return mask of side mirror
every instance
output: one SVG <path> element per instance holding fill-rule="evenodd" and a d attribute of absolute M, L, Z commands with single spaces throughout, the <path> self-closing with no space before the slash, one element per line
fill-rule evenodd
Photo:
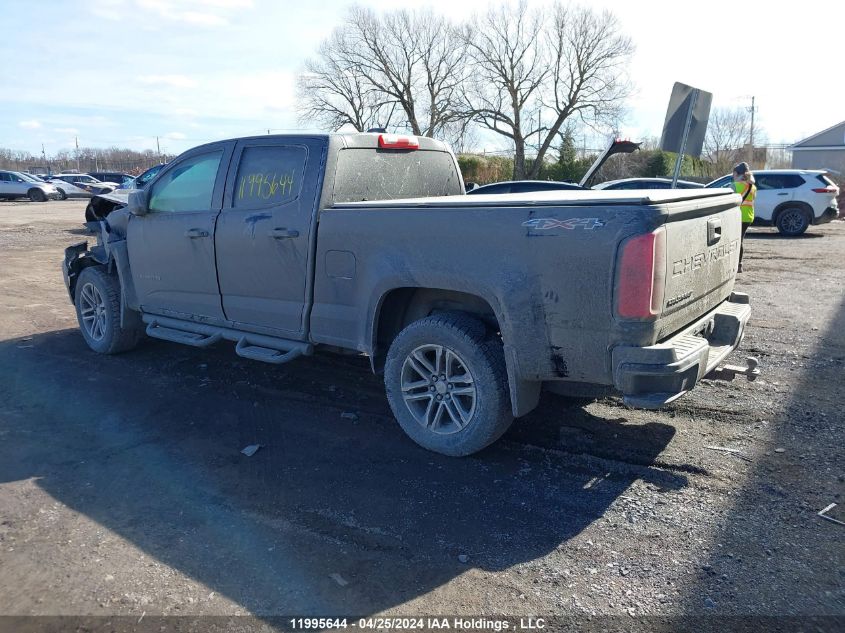
<path fill-rule="evenodd" d="M 472 182 L 466 182 L 465 185 L 465 192 L 469 192 L 479 187 L 478 183 Z"/>
<path fill-rule="evenodd" d="M 132 215 L 139 216 L 145 216 L 149 211 L 147 204 L 146 192 L 142 191 L 134 191 L 129 193 L 127 208 Z"/>

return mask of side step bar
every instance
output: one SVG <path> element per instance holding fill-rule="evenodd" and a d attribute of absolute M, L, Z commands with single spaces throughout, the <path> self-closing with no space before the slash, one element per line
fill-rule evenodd
<path fill-rule="evenodd" d="M 160 326 L 155 320 L 147 324 L 146 333 L 150 337 L 200 348 L 208 347 L 222 340 L 222 335 L 218 333 L 208 335 Z"/>
<path fill-rule="evenodd" d="M 150 337 L 200 348 L 208 347 L 224 339 L 237 343 L 235 350 L 238 355 L 245 358 L 275 364 L 287 363 L 303 355 L 307 356 L 313 354 L 313 344 L 258 334 L 247 334 L 241 331 L 207 324 L 196 323 L 173 318 L 148 315 L 143 315 L 142 320 L 147 324 L 146 333 Z"/>
<path fill-rule="evenodd" d="M 303 355 L 303 350 L 298 347 L 293 348 L 286 352 L 270 348 L 254 345 L 249 343 L 246 337 L 239 339 L 235 349 L 236 354 L 244 358 L 275 364 L 282 364 L 293 360 Z"/>

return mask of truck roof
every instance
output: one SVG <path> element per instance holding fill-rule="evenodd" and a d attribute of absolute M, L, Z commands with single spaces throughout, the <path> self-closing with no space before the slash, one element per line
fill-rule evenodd
<path fill-rule="evenodd" d="M 401 134 L 358 132 L 345 133 L 337 132 L 335 133 L 303 133 L 260 135 L 222 139 L 191 148 L 191 150 L 224 142 L 258 140 L 264 141 L 269 140 L 291 141 L 297 139 L 316 139 L 326 141 L 337 139 L 346 148 L 379 149 L 379 137 L 383 135 L 407 137 L 411 136 L 417 140 L 420 150 L 427 150 L 450 151 L 449 146 L 443 142 L 427 137 Z M 397 151 L 415 151 L 405 149 Z"/>

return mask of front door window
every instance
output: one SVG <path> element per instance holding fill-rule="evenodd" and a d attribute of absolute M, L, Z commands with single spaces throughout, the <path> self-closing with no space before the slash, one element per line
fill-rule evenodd
<path fill-rule="evenodd" d="M 150 195 L 149 208 L 150 212 L 191 212 L 211 209 L 212 199 L 217 174 L 223 150 L 195 156 L 184 161 L 164 175 L 162 179 L 155 183 Z"/>

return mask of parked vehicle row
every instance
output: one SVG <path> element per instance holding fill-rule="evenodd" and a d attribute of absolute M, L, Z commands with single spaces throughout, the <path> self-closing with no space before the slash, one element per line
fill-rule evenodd
<path fill-rule="evenodd" d="M 110 193 L 117 189 L 130 189 L 142 187 L 160 171 L 163 165 L 156 165 L 136 177 L 122 172 L 96 172 L 86 173 L 68 172 L 49 175 L 7 170 L 0 171 L 0 199 L 29 198 L 34 201 L 45 201 L 50 199 L 89 198 Z"/>

